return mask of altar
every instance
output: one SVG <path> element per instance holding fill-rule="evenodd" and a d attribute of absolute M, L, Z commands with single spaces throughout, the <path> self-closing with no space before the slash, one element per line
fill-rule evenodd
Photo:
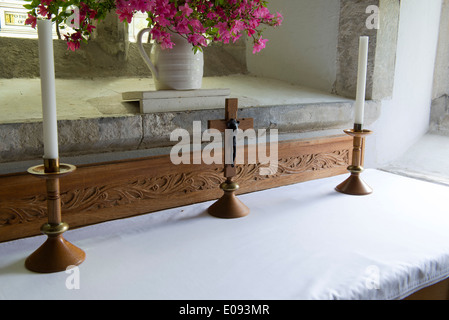
<path fill-rule="evenodd" d="M 447 207 L 448 186 L 443 184 L 437 170 L 420 156 L 446 160 L 440 143 L 411 157 L 414 162 L 422 162 L 431 171 L 408 176 L 406 150 L 427 133 L 445 133 L 449 108 L 447 71 L 447 0 L 395 2 L 341 0 L 330 4 L 326 1 L 281 3 L 288 22 L 279 33 L 263 38 L 253 22 L 280 27 L 284 18 L 280 12 L 271 15 L 265 1 L 252 2 L 245 12 L 250 23 L 242 24 L 242 8 L 224 0 L 210 4 L 208 13 L 196 3 L 171 1 L 173 15 L 165 17 L 165 7 L 146 7 L 150 24 L 170 24 L 188 44 L 187 51 L 165 64 L 165 58 L 152 62 L 145 50 L 174 47 L 169 33 L 153 34 L 150 43 L 142 43 L 142 28 L 133 44 L 121 11 L 129 9 L 128 24 L 134 10 L 116 3 L 118 17 L 83 3 L 91 19 L 106 18 L 96 29 L 95 40 L 80 48 L 80 39 L 92 33 L 94 24 L 86 23 L 62 45 L 54 39 L 52 22 L 40 14 L 48 9 L 64 16 L 65 4 L 54 3 L 34 8 L 26 23 L 38 26 L 38 41 L 1 38 L 6 50 L 0 66 L 4 78 L 0 79 L 1 113 L 0 134 L 0 300 L 76 300 L 237 301 L 261 301 L 249 309 L 262 315 L 270 306 L 263 301 L 449 299 L 449 217 Z M 206 29 L 195 29 L 201 18 L 187 28 L 183 24 L 193 11 L 209 21 Z M 178 313 L 212 315 L 212 309 L 189 309 L 188 304 Z M 230 20 L 216 25 L 217 12 L 231 12 Z M 209 30 L 208 40 L 219 44 L 207 46 L 204 30 Z M 254 55 L 265 47 L 269 37 L 270 43 L 264 54 Z M 142 71 L 142 57 L 149 68 Z M 240 38 L 245 26 L 247 39 Z M 67 54 L 67 48 L 80 52 Z"/>
<path fill-rule="evenodd" d="M 0 299 L 123 299 L 168 300 L 390 300 L 405 298 L 423 289 L 449 278 L 449 219 L 446 202 L 449 189 L 445 186 L 372 169 L 364 172 L 364 177 L 374 190 L 370 196 L 356 197 L 336 192 L 335 188 L 348 174 L 338 175 L 241 195 L 239 197 L 252 210 L 249 215 L 240 219 L 219 219 L 206 214 L 211 201 L 207 201 L 123 219 L 114 220 L 67 231 L 64 237 L 86 251 L 86 261 L 73 270 L 48 274 L 37 274 L 27 270 L 23 264 L 26 258 L 45 237 L 37 236 L 0 243 Z"/>

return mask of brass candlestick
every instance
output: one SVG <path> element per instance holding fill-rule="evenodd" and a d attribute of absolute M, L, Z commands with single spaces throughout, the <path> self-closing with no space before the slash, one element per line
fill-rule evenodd
<path fill-rule="evenodd" d="M 372 131 L 363 129 L 361 125 L 356 124 L 353 129 L 344 130 L 345 133 L 353 137 L 353 149 L 352 164 L 347 169 L 351 174 L 349 178 L 335 188 L 337 191 L 345 194 L 354 195 L 367 195 L 372 193 L 373 191 L 371 187 L 363 181 L 360 175 L 364 170 L 363 166 L 364 160 L 364 145 L 366 136 L 372 134 Z"/>
<path fill-rule="evenodd" d="M 62 235 L 69 227 L 67 223 L 62 222 L 61 217 L 61 206 L 59 184 L 59 178 L 71 173 L 76 170 L 75 166 L 67 164 L 59 164 L 59 159 L 44 159 L 44 165 L 35 166 L 28 169 L 28 173 L 39 178 L 45 179 L 46 183 L 47 197 L 47 205 L 48 223 L 41 226 L 41 232 L 47 236 L 47 240 L 33 253 L 26 259 L 25 264 L 26 268 L 32 271 L 40 273 L 50 273 L 54 272 L 65 271 L 68 266 L 81 264 L 85 258 L 85 252 L 64 239 Z"/>

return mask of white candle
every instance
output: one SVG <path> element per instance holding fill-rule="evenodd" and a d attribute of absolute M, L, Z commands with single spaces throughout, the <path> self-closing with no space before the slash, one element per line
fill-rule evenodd
<path fill-rule="evenodd" d="M 40 67 L 41 89 L 42 100 L 43 120 L 44 157 L 46 159 L 56 159 L 59 157 L 58 152 L 58 140 L 57 125 L 56 102 L 55 78 L 53 49 L 52 30 L 52 24 L 50 20 L 37 20 L 38 33 L 39 53 Z"/>
<path fill-rule="evenodd" d="M 355 119 L 354 123 L 357 124 L 363 125 L 364 117 L 365 98 L 366 90 L 367 65 L 368 63 L 368 53 L 369 37 L 365 36 L 361 36 L 359 40 L 359 53 L 358 68 L 357 89 L 355 107 Z"/>

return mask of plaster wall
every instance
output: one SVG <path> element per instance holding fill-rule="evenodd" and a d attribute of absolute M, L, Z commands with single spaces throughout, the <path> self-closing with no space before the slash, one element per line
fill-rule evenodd
<path fill-rule="evenodd" d="M 339 27 L 339 15 L 340 1 L 318 0 L 311 1 L 307 0 L 279 0 L 270 2 L 269 7 L 271 12 L 280 11 L 284 17 L 284 23 L 278 28 L 269 28 L 264 31 L 264 38 L 269 39 L 266 48 L 256 55 L 253 54 L 251 42 L 247 42 L 247 51 L 246 55 L 248 71 L 254 75 L 273 78 L 325 91 L 331 92 L 336 78 L 337 68 L 336 62 Z"/>

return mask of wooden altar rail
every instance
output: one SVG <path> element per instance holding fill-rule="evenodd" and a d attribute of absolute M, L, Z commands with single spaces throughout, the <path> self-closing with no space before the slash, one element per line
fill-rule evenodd
<path fill-rule="evenodd" d="M 115 219 L 119 219 L 185 205 L 217 199 L 223 194 L 219 186 L 224 180 L 223 173 L 223 165 L 190 164 L 174 165 L 170 160 L 170 155 L 77 166 L 77 171 L 60 179 L 62 210 L 62 220 L 70 225 L 71 229 Z M 279 141 L 278 156 L 278 169 L 275 175 L 259 176 L 260 164 L 247 164 L 238 166 L 236 180 L 240 186 L 239 194 L 251 192 L 347 173 L 347 167 L 351 161 L 353 140 L 347 136 L 334 136 L 307 140 Z M 46 222 L 46 202 L 44 181 L 22 171 L 22 173 L 0 175 L 0 242 L 36 235 L 40 233 L 40 226 Z"/>

